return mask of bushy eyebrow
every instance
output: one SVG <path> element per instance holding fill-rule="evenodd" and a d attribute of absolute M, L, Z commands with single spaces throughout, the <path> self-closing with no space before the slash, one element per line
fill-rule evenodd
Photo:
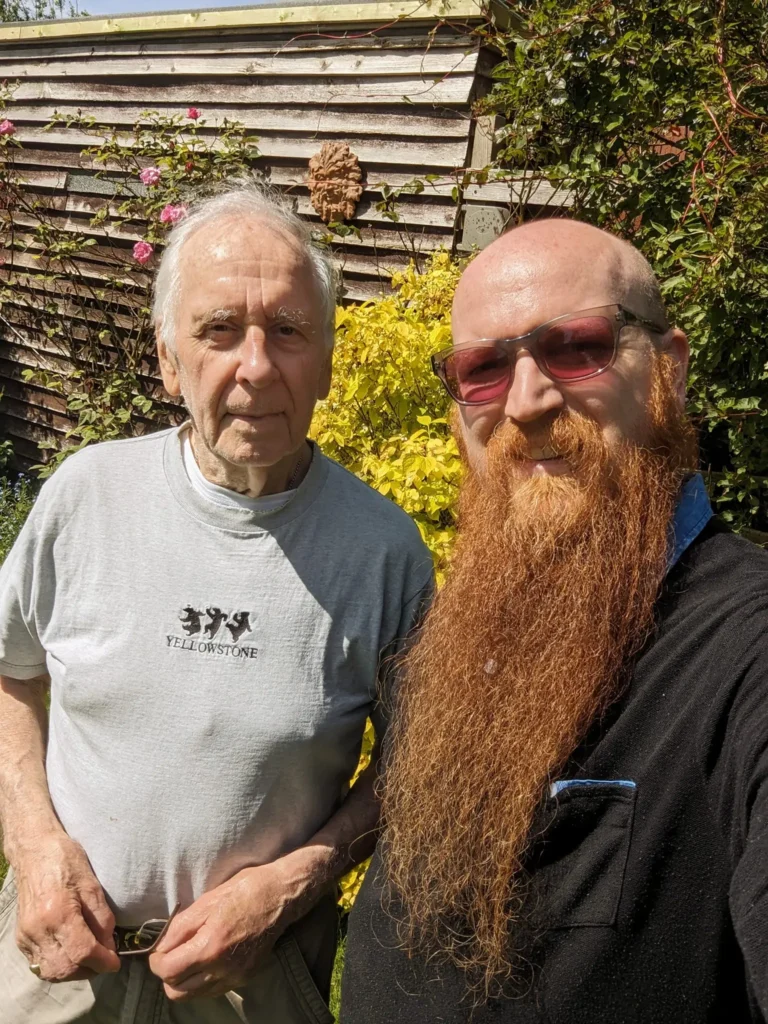
<path fill-rule="evenodd" d="M 193 329 L 198 330 L 203 330 L 215 323 L 221 323 L 231 319 L 237 320 L 241 315 L 236 309 L 222 307 L 208 310 L 193 316 Z M 304 329 L 313 327 L 301 309 L 281 306 L 274 315 L 268 318 L 274 322 L 289 323 Z"/>
<path fill-rule="evenodd" d="M 216 308 L 197 314 L 193 317 L 193 325 L 197 328 L 204 328 L 214 323 L 218 323 L 233 318 L 237 318 L 237 311 L 230 308 Z"/>
<path fill-rule="evenodd" d="M 303 328 L 310 328 L 311 325 L 303 311 L 293 308 L 282 306 L 278 310 L 274 318 L 277 321 L 290 323 Z"/>

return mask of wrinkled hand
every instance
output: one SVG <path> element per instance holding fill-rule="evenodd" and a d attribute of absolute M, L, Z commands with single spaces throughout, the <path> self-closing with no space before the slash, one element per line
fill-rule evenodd
<path fill-rule="evenodd" d="M 168 931 L 149 960 L 150 969 L 164 982 L 164 990 L 169 1000 L 182 1001 L 193 998 L 218 996 L 246 983 L 258 962 L 267 955 L 288 922 L 286 913 L 290 900 L 280 873 L 272 864 L 243 870 L 221 885 L 206 893 L 173 920 Z"/>
<path fill-rule="evenodd" d="M 113 941 L 114 917 L 82 847 L 63 833 L 43 838 L 36 846 L 34 853 L 27 853 L 14 868 L 18 899 L 17 945 L 31 963 L 39 964 L 42 979 L 56 982 L 90 978 L 95 974 L 120 970 L 120 964 Z"/>

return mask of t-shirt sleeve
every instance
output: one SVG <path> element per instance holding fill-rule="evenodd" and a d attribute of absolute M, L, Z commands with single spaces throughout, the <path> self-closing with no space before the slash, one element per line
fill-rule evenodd
<path fill-rule="evenodd" d="M 53 587 L 53 572 L 46 573 L 40 529 L 41 510 L 35 505 L 0 570 L 0 674 L 19 680 L 31 679 L 46 672 L 46 656 L 39 634 L 40 604 L 46 602 L 49 590 Z"/>
<path fill-rule="evenodd" d="M 396 636 L 382 654 L 379 672 L 378 696 L 371 714 L 371 718 L 378 741 L 382 741 L 386 732 L 394 698 L 399 665 L 434 596 L 434 575 L 430 568 L 422 577 L 414 594 L 406 595 Z"/>

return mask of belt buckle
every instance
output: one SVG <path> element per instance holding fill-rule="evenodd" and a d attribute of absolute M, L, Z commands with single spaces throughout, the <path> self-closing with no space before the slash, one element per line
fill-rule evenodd
<path fill-rule="evenodd" d="M 180 908 L 180 902 L 177 902 L 168 919 L 151 919 L 145 922 L 137 929 L 120 932 L 116 929 L 113 933 L 118 956 L 147 955 L 153 951 L 167 932 L 170 925 Z M 141 943 L 151 940 L 150 945 L 142 945 Z"/>

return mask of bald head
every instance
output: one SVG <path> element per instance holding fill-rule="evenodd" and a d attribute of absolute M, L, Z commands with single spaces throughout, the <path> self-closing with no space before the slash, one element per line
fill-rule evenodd
<path fill-rule="evenodd" d="M 639 315 L 666 327 L 666 319 L 659 287 L 652 269 L 640 252 L 628 243 L 607 232 L 582 222 L 559 218 L 530 222 L 507 232 L 485 249 L 470 265 L 459 283 L 454 302 L 454 339 L 458 344 L 480 336 L 472 325 L 484 320 L 476 315 L 483 309 L 493 313 L 492 321 L 507 325 L 488 334 L 492 322 L 481 334 L 486 337 L 508 335 L 513 323 L 515 335 L 525 333 L 539 324 L 562 314 L 618 302 Z"/>

